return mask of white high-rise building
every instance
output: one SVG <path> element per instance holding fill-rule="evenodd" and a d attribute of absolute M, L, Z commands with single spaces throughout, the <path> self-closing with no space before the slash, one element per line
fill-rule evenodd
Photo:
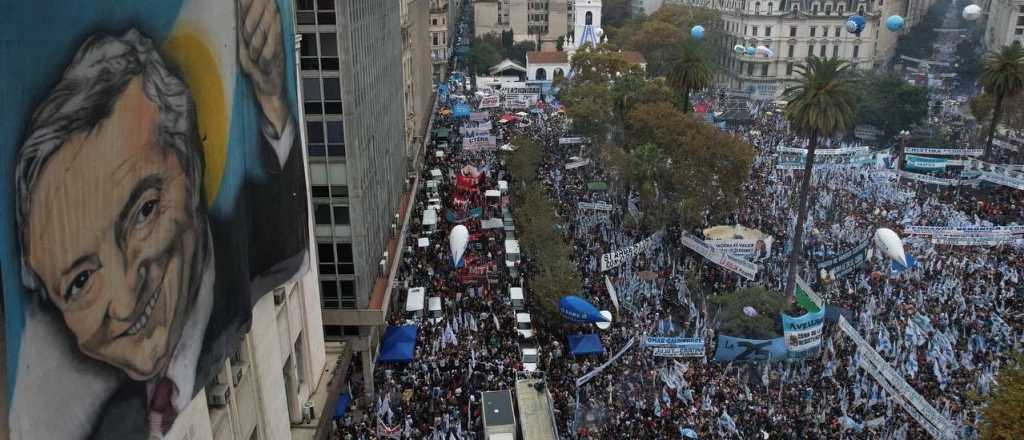
<path fill-rule="evenodd" d="M 986 25 L 984 40 L 984 46 L 987 51 L 997 50 L 1001 47 L 1017 42 L 1024 42 L 1024 0 L 991 0 L 987 8 Z"/>

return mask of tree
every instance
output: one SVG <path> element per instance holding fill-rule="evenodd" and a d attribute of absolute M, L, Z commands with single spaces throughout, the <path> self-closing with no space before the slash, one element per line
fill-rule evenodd
<path fill-rule="evenodd" d="M 781 295 L 762 288 L 746 288 L 723 294 L 716 295 L 708 300 L 708 304 L 717 311 L 718 319 L 721 323 L 718 329 L 719 334 L 726 334 L 730 336 L 754 339 L 770 339 L 783 335 L 779 314 L 785 311 L 786 303 Z M 757 310 L 757 316 L 751 317 L 746 315 L 742 308 L 750 306 Z"/>
<path fill-rule="evenodd" d="M 630 173 L 633 181 L 638 183 L 641 204 L 640 208 L 645 215 L 653 212 L 658 192 L 657 186 L 659 180 L 666 169 L 664 153 L 656 144 L 646 143 L 632 149 L 630 160 Z"/>
<path fill-rule="evenodd" d="M 582 135 L 590 138 L 594 143 L 605 143 L 612 126 L 615 122 L 612 99 L 608 86 L 604 83 L 590 83 L 574 84 L 562 92 L 560 99 L 566 107 L 567 116 L 572 119 L 573 129 Z"/>
<path fill-rule="evenodd" d="M 630 63 L 621 53 L 600 48 L 595 50 L 591 49 L 577 51 L 573 56 L 571 63 L 571 68 L 574 73 L 573 82 L 578 84 L 595 83 L 600 84 L 606 87 L 613 81 L 620 77 L 633 74 L 643 76 L 643 69 L 638 65 Z"/>
<path fill-rule="evenodd" d="M 468 63 L 475 74 L 486 74 L 491 67 L 502 61 L 502 57 L 501 42 L 498 36 L 490 34 L 475 38 L 468 59 Z"/>
<path fill-rule="evenodd" d="M 1024 438 L 1024 420 L 1021 416 L 1024 412 L 1024 369 L 1022 365 L 1024 358 L 1019 354 L 1015 354 L 1012 362 L 1002 367 L 998 374 L 993 392 L 982 412 L 982 421 L 979 428 L 981 440 L 1007 440 Z"/>
<path fill-rule="evenodd" d="M 666 75 L 669 84 L 682 94 L 682 109 L 685 114 L 693 110 L 689 98 L 691 90 L 698 90 L 706 88 L 712 83 L 713 77 L 711 65 L 707 60 L 703 51 L 692 39 L 681 45 L 679 58 L 671 65 Z"/>
<path fill-rule="evenodd" d="M 1008 127 L 1019 130 L 1024 130 L 1024 94 L 1018 94 L 1017 96 L 1011 97 L 1004 100 L 1003 105 L 1003 112 L 1001 118 L 1001 124 Z M 994 105 L 994 99 L 991 95 L 985 94 L 981 94 L 970 99 L 968 103 L 970 108 L 971 113 L 979 123 L 986 124 L 990 121 Z"/>
<path fill-rule="evenodd" d="M 929 95 L 927 88 L 912 85 L 903 80 L 898 74 L 891 72 L 884 73 L 869 71 L 859 75 L 857 83 L 856 124 L 868 124 L 880 129 L 883 133 L 883 137 L 887 139 L 925 119 L 928 114 Z"/>
<path fill-rule="evenodd" d="M 995 99 L 992 119 L 990 123 L 985 149 L 985 159 L 990 158 L 993 139 L 1002 115 L 1004 99 L 1014 97 L 1024 89 L 1024 48 L 1017 42 L 1011 45 L 1002 47 L 999 51 L 990 52 L 984 60 L 980 79 L 985 93 L 993 95 Z"/>
<path fill-rule="evenodd" d="M 707 31 L 705 38 L 700 44 L 715 47 L 719 45 L 721 35 L 721 17 L 719 12 L 710 8 L 675 5 L 664 5 L 647 18 L 637 18 L 625 23 L 621 28 L 610 31 L 611 41 L 621 49 L 640 51 L 648 62 L 647 72 L 653 76 L 659 76 L 665 73 L 680 54 L 679 47 L 682 42 L 689 40 L 689 29 L 696 24 L 702 25 Z"/>
<path fill-rule="evenodd" d="M 783 93 L 783 99 L 789 101 L 784 110 L 784 115 L 795 132 L 810 139 L 801 180 L 797 221 L 792 240 L 785 291 L 788 302 L 792 303 L 794 298 L 797 265 L 802 251 L 802 234 L 807 214 L 807 206 L 816 148 L 820 138 L 844 132 L 851 126 L 854 116 L 855 86 L 850 74 L 850 64 L 837 58 L 821 58 L 813 56 L 807 58 L 806 63 L 795 67 L 799 77 L 797 85 L 787 88 Z"/>

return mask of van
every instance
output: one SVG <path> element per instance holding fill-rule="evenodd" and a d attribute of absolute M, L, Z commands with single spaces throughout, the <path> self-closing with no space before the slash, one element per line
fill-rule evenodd
<path fill-rule="evenodd" d="M 413 287 L 408 290 L 405 311 L 407 324 L 417 324 L 422 320 L 424 312 L 425 291 L 425 287 Z"/>
<path fill-rule="evenodd" d="M 519 244 L 517 240 L 505 240 L 505 261 L 506 267 L 514 267 L 518 265 L 520 261 L 520 251 Z"/>
<path fill-rule="evenodd" d="M 442 209 L 442 203 L 440 198 L 430 198 L 427 202 L 427 209 L 432 209 L 436 211 L 436 212 L 440 212 Z"/>
<path fill-rule="evenodd" d="M 442 305 L 440 297 L 430 297 L 428 300 L 427 313 L 427 317 L 428 321 L 432 324 L 438 324 L 443 320 Z"/>
<path fill-rule="evenodd" d="M 515 313 L 516 323 L 516 332 L 524 338 L 528 339 L 534 337 L 534 332 L 532 326 L 531 319 L 531 315 L 527 313 Z"/>
<path fill-rule="evenodd" d="M 525 309 L 525 299 L 523 293 L 523 289 L 520 287 L 510 287 L 509 290 L 509 295 L 511 306 L 514 311 L 520 311 Z"/>
<path fill-rule="evenodd" d="M 439 180 L 428 180 L 426 183 L 426 193 L 428 198 L 440 198 L 439 189 Z"/>
<path fill-rule="evenodd" d="M 428 236 L 436 232 L 437 228 L 437 211 L 428 208 L 423 211 L 422 216 L 422 220 L 421 224 L 422 228 L 421 236 Z"/>

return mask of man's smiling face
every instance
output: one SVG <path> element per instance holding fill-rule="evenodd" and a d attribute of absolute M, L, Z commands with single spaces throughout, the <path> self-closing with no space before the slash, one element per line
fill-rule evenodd
<path fill-rule="evenodd" d="M 44 284 L 50 301 L 58 308 L 83 353 L 120 368 L 135 380 L 150 379 L 165 369 L 178 342 L 193 296 L 191 277 L 202 275 L 191 270 L 198 251 L 201 230 L 199 213 L 194 210 L 188 176 L 173 149 L 161 144 L 158 134 L 159 108 L 143 94 L 141 78 L 134 78 L 116 100 L 110 115 L 91 131 L 73 134 L 49 159 L 40 172 L 31 193 L 32 201 L 27 223 L 29 263 Z"/>

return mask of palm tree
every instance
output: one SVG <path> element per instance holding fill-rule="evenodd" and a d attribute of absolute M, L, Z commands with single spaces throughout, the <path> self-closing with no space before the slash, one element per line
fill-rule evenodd
<path fill-rule="evenodd" d="M 827 138 L 837 133 L 846 131 L 851 124 L 854 116 L 855 86 L 850 64 L 837 58 L 822 58 L 810 56 L 804 65 L 795 66 L 800 77 L 799 84 L 788 88 L 783 92 L 783 99 L 788 102 L 784 110 L 784 115 L 794 131 L 803 136 L 807 136 L 809 140 L 800 189 L 798 218 L 792 239 L 785 290 L 788 301 L 792 303 L 794 297 L 797 267 L 802 250 L 802 243 L 801 239 L 807 214 L 807 206 L 816 148 L 821 137 Z"/>
<path fill-rule="evenodd" d="M 652 143 L 645 143 L 634 148 L 630 154 L 630 170 L 634 184 L 640 195 L 641 209 L 643 209 L 645 220 L 648 214 L 652 213 L 654 204 L 657 198 L 657 180 L 666 166 L 666 159 L 661 148 Z"/>
<path fill-rule="evenodd" d="M 1003 46 L 1000 50 L 991 52 L 984 58 L 980 79 L 986 93 L 995 96 L 995 102 L 985 149 L 985 158 L 989 159 L 996 129 L 1003 112 L 1003 99 L 1012 97 L 1024 90 L 1024 49 L 1019 42 L 1015 42 L 1007 46 Z"/>
<path fill-rule="evenodd" d="M 710 86 L 713 79 L 712 65 L 707 60 L 703 51 L 698 45 L 691 40 L 687 40 L 681 45 L 679 58 L 671 65 L 667 75 L 667 80 L 670 86 L 681 91 L 683 99 L 683 112 L 688 114 L 692 110 L 689 97 L 691 90 L 699 90 Z"/>

